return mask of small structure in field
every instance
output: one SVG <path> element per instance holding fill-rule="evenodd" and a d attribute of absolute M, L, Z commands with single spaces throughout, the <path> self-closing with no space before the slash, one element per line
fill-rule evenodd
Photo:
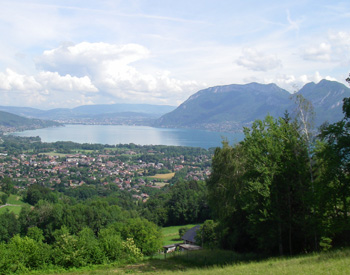
<path fill-rule="evenodd" d="M 203 248 L 197 245 L 191 244 L 180 244 L 179 246 L 179 250 L 182 251 L 190 251 L 199 250 Z"/>
<path fill-rule="evenodd" d="M 164 246 L 163 247 L 163 251 L 165 258 L 167 253 L 170 253 L 178 251 L 190 251 L 199 250 L 203 248 L 195 244 L 195 238 L 197 231 L 200 227 L 200 225 L 197 225 L 188 230 L 181 238 L 184 242 L 185 243 L 177 243 Z"/>
<path fill-rule="evenodd" d="M 184 244 L 188 244 L 195 245 L 195 239 L 197 232 L 198 229 L 199 231 L 200 225 L 198 225 L 193 227 L 187 231 L 186 232 L 181 238 L 184 242 Z"/>

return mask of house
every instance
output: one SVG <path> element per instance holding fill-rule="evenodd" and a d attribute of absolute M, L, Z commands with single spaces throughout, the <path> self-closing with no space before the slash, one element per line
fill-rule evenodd
<path fill-rule="evenodd" d="M 171 253 L 176 251 L 176 246 L 177 248 L 178 244 L 173 244 L 164 246 L 163 245 L 164 253 Z"/>
<path fill-rule="evenodd" d="M 179 251 L 190 251 L 199 250 L 203 248 L 197 245 L 191 244 L 180 244 L 179 247 Z"/>
<path fill-rule="evenodd" d="M 195 245 L 195 238 L 197 231 L 198 229 L 199 231 L 200 225 L 198 225 L 193 227 L 187 231 L 186 232 L 181 238 L 184 242 L 184 244 L 188 244 Z"/>
<path fill-rule="evenodd" d="M 198 225 L 193 227 L 186 232 L 181 239 L 185 242 L 183 243 L 179 243 L 163 246 L 163 248 L 164 254 L 173 252 L 178 251 L 188 251 L 199 250 L 203 248 L 195 244 L 195 238 L 197 231 L 200 227 L 200 225 Z"/>

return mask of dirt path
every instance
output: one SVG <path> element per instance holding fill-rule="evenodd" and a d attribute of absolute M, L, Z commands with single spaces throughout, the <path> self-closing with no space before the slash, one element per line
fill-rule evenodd
<path fill-rule="evenodd" d="M 6 203 L 5 205 L 1 205 L 0 208 L 2 208 L 8 206 L 19 206 L 21 205 L 9 204 Z"/>

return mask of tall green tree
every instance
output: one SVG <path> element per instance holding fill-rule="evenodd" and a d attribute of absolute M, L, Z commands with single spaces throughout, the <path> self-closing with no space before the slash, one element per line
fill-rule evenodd
<path fill-rule="evenodd" d="M 307 233 L 306 222 L 309 217 L 310 207 L 308 199 L 305 195 L 309 193 L 310 181 L 308 174 L 308 157 L 307 144 L 298 130 L 297 124 L 287 115 L 283 118 L 275 119 L 269 115 L 263 120 L 258 120 L 253 123 L 252 128 L 244 128 L 245 140 L 232 148 L 224 143 L 223 148 L 216 151 L 213 159 L 212 174 L 208 182 L 209 196 L 211 204 L 222 227 L 222 235 L 226 243 L 231 243 L 232 248 L 238 249 L 247 248 L 273 253 L 279 251 L 280 254 L 284 254 L 286 249 L 290 254 L 301 250 L 302 244 Z"/>
<path fill-rule="evenodd" d="M 350 98 L 344 98 L 343 103 L 343 109 L 344 117 L 341 121 L 331 124 L 322 126 L 320 136 L 323 141 L 318 144 L 317 157 L 319 169 L 318 180 L 318 200 L 320 215 L 326 215 L 328 219 L 322 219 L 326 229 L 324 234 L 334 238 L 336 242 L 344 243 L 346 241 L 350 244 L 350 239 L 349 235 L 350 231 L 349 208 L 350 200 L 350 113 Z"/>

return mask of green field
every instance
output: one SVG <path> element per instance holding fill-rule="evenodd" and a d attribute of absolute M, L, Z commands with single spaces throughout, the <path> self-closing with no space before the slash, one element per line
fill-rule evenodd
<path fill-rule="evenodd" d="M 11 213 L 12 212 L 17 215 L 19 215 L 20 212 L 22 208 L 22 206 L 4 206 L 6 207 L 1 207 L 0 210 L 0 214 L 1 214 L 7 211 L 8 209 Z"/>
<path fill-rule="evenodd" d="M 40 155 L 44 155 L 53 157 L 55 156 L 62 157 L 66 157 L 66 156 L 71 154 L 66 154 L 54 152 L 47 152 L 45 153 L 40 153 Z"/>
<path fill-rule="evenodd" d="M 349 274 L 350 266 L 350 249 L 344 249 L 323 253 L 314 253 L 291 257 L 278 257 L 258 260 L 256 255 L 242 255 L 230 251 L 214 250 L 209 250 L 195 251 L 187 254 L 186 252 L 179 256 L 162 259 L 153 259 L 122 267 L 115 267 L 109 266 L 101 267 L 97 267 L 93 270 L 86 270 L 64 273 L 69 275 L 82 274 L 138 274 L 142 273 L 155 274 L 180 274 L 185 275 L 228 274 L 283 274 L 298 275 L 321 274 Z"/>
<path fill-rule="evenodd" d="M 180 228 L 185 227 L 190 228 L 195 226 L 195 224 L 190 224 L 188 225 L 177 226 L 163 227 L 162 229 L 163 241 L 163 245 L 168 245 L 176 243 L 182 242 L 182 241 L 179 236 L 179 230 Z"/>
<path fill-rule="evenodd" d="M 25 205 L 29 205 L 27 203 L 23 202 L 21 197 L 16 195 L 11 194 L 8 199 L 7 202 L 8 204 L 23 205 L 21 206 Z"/>
<path fill-rule="evenodd" d="M 11 194 L 7 200 L 7 204 L 11 204 L 0 208 L 0 214 L 6 211 L 7 208 L 10 212 L 16 213 L 14 214 L 18 215 L 19 214 L 21 210 L 24 205 L 30 205 L 22 201 L 21 197 L 16 195 Z M 0 193 L 1 195 L 1 191 Z"/>

